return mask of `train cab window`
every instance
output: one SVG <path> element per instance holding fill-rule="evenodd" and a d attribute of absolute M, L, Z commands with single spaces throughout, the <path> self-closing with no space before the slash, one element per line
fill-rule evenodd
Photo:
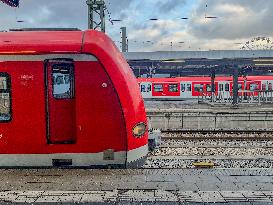
<path fill-rule="evenodd" d="M 70 99 L 74 97 L 74 74 L 73 70 L 74 70 L 72 65 L 70 66 L 64 65 L 66 66 L 60 65 L 55 65 L 53 68 L 52 76 L 53 82 L 53 94 L 54 98 L 61 99 Z"/>
<path fill-rule="evenodd" d="M 186 85 L 185 84 L 181 84 L 181 92 L 185 92 L 186 90 Z"/>
<path fill-rule="evenodd" d="M 154 91 L 157 92 L 163 92 L 163 85 L 161 84 L 154 84 Z"/>
<path fill-rule="evenodd" d="M 186 91 L 191 91 L 191 84 L 187 84 Z"/>
<path fill-rule="evenodd" d="M 225 84 L 225 89 L 223 89 L 227 92 L 230 91 L 230 88 L 228 83 Z"/>
<path fill-rule="evenodd" d="M 178 84 L 169 84 L 169 92 L 178 92 Z"/>
<path fill-rule="evenodd" d="M 8 74 L 4 73 L 0 73 L 0 122 L 10 121 L 11 119 L 11 94 L 10 81 L 10 77 Z"/>
<path fill-rule="evenodd" d="M 197 92 L 202 92 L 203 90 L 203 85 L 201 84 L 195 84 L 194 87 L 194 91 Z"/>

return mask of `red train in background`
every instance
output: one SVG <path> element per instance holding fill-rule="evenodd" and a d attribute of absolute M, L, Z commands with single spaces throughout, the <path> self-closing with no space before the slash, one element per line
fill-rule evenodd
<path fill-rule="evenodd" d="M 143 163 L 148 152 L 148 135 L 146 115 L 144 105 L 137 82 L 125 59 L 110 39 L 102 33 L 95 31 L 32 31 L 0 32 L 0 167 L 49 167 L 53 166 L 104 167 L 135 167 Z"/>
<path fill-rule="evenodd" d="M 143 98 L 149 100 L 180 100 L 195 99 L 201 96 L 211 96 L 211 77 L 178 77 L 176 78 L 138 78 L 138 81 Z M 239 95 L 245 94 L 248 92 L 252 92 L 252 94 L 258 96 L 258 91 L 272 91 L 273 80 L 273 76 L 248 76 L 246 77 L 239 77 L 238 83 Z M 233 84 L 233 77 L 215 77 L 215 95 L 221 95 L 227 97 L 232 96 Z"/>

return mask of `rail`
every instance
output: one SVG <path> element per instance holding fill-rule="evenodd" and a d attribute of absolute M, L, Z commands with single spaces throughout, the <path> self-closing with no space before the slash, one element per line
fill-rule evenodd
<path fill-rule="evenodd" d="M 262 90 L 257 90 L 253 91 L 247 90 L 239 90 L 238 95 L 238 103 L 241 104 L 247 103 L 256 104 L 273 103 L 273 90 L 264 91 Z M 203 102 L 222 103 L 231 104 L 233 101 L 233 97 L 232 93 L 225 91 L 218 91 L 216 92 L 211 93 L 204 92 L 200 92 L 198 98 L 198 102 Z"/>

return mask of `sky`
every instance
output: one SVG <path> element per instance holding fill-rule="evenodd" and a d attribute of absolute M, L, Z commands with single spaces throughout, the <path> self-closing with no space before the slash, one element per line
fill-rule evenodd
<path fill-rule="evenodd" d="M 144 0 L 105 0 L 108 9 L 106 29 L 107 34 L 110 35 L 117 45 L 120 46 L 120 27 L 127 27 L 129 43 L 129 51 L 159 51 L 208 50 L 237 50 L 242 48 L 246 42 L 250 41 L 249 46 L 259 46 L 263 48 L 269 44 L 271 45 L 271 41 L 264 41 L 260 40 L 251 42 L 252 38 L 263 37 L 273 38 L 273 26 L 272 22 L 273 12 L 273 0 Z M 7 30 L 11 28 L 34 27 L 68 27 L 79 28 L 83 30 L 87 29 L 87 11 L 86 0 L 20 0 L 20 8 L 12 8 L 0 2 L 0 30 Z M 111 19 L 119 19 L 123 21 L 115 22 L 113 26 L 109 20 L 109 15 Z M 210 19 L 204 17 L 213 16 L 218 18 Z M 157 21 L 150 21 L 151 18 L 157 18 Z M 189 18 L 186 20 L 180 19 L 184 17 Z M 25 21 L 20 23 L 16 21 Z"/>

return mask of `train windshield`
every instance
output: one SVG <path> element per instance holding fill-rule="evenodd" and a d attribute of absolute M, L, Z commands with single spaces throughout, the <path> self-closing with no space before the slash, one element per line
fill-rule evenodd
<path fill-rule="evenodd" d="M 11 105 L 10 88 L 9 84 L 10 85 L 8 76 L 4 76 L 0 72 L 0 121 L 7 121 L 11 119 Z"/>

